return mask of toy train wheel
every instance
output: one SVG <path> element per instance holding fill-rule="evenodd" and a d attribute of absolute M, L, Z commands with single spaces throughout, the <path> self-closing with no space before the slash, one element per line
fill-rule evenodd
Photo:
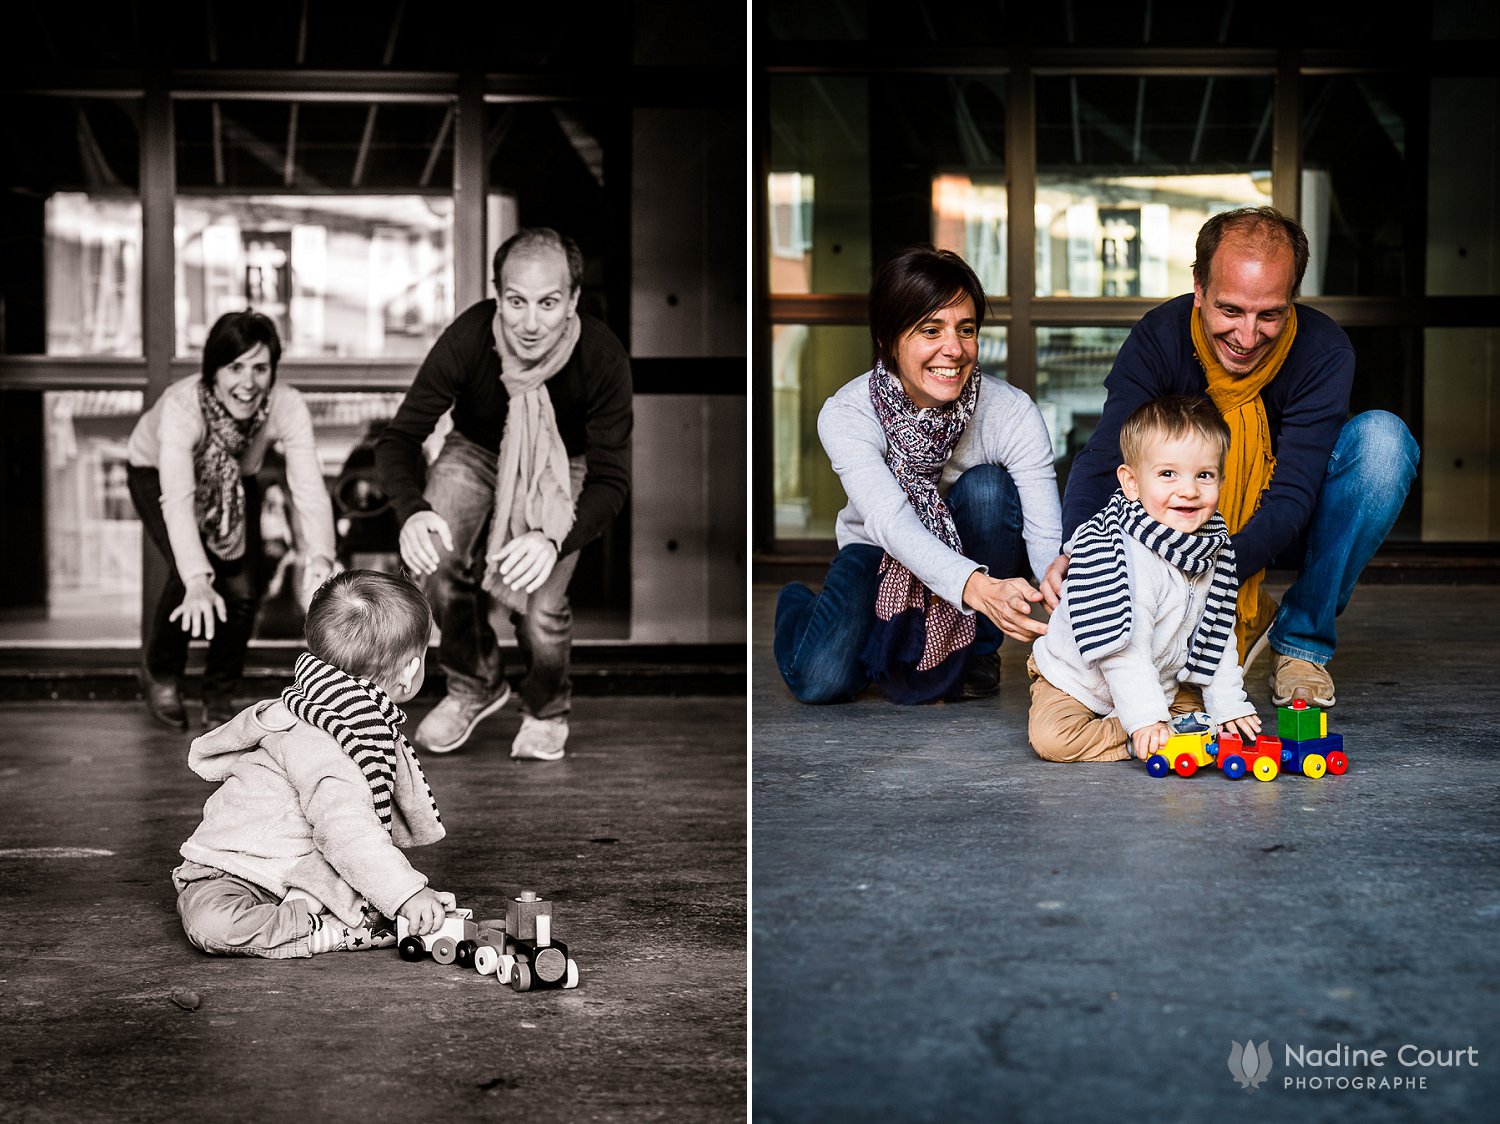
<path fill-rule="evenodd" d="M 1230 779 L 1234 780 L 1243 777 L 1247 770 L 1246 764 L 1243 758 L 1237 755 L 1230 755 L 1225 760 L 1222 767 L 1222 772 Z"/>
<path fill-rule="evenodd" d="M 1327 772 L 1327 761 L 1321 754 L 1308 754 L 1303 758 L 1302 769 L 1304 775 L 1312 779 L 1319 779 Z"/>
<path fill-rule="evenodd" d="M 558 949 L 554 947 L 538 950 L 533 961 L 532 968 L 537 982 L 554 984 L 563 979 L 567 969 L 567 957 Z"/>
<path fill-rule="evenodd" d="M 1147 773 L 1154 778 L 1162 778 L 1170 771 L 1170 767 L 1165 757 L 1159 754 L 1153 754 L 1147 761 Z"/>
<path fill-rule="evenodd" d="M 1348 769 L 1348 759 L 1344 753 L 1334 750 L 1327 755 L 1327 763 L 1328 771 L 1335 775 L 1342 775 Z"/>
<path fill-rule="evenodd" d="M 482 975 L 492 975 L 498 970 L 500 954 L 494 946 L 489 944 L 483 944 L 476 949 L 473 959 L 475 970 Z"/>
<path fill-rule="evenodd" d="M 579 972 L 576 963 L 573 959 L 569 958 L 567 962 L 567 971 L 565 980 L 562 986 L 565 989 L 577 988 L 579 981 Z"/>
<path fill-rule="evenodd" d="M 431 952 L 434 960 L 441 964 L 447 965 L 453 963 L 457 956 L 457 943 L 451 937 L 443 936 L 435 939 L 432 945 Z"/>
<path fill-rule="evenodd" d="M 524 992 L 530 989 L 532 981 L 530 968 L 523 962 L 517 962 L 514 966 L 511 976 L 511 985 L 516 992 Z"/>
<path fill-rule="evenodd" d="M 1180 754 L 1174 764 L 1174 769 L 1180 776 L 1187 777 L 1191 776 L 1197 771 L 1198 765 L 1191 755 L 1187 754 Z"/>
<path fill-rule="evenodd" d="M 516 957 L 509 954 L 501 954 L 498 959 L 496 973 L 498 981 L 502 984 L 511 984 L 514 970 L 517 965 Z"/>
<path fill-rule="evenodd" d="M 1268 756 L 1263 756 L 1256 759 L 1253 769 L 1253 773 L 1257 780 L 1268 782 L 1274 780 L 1279 773 L 1280 767 L 1278 763 Z"/>
<path fill-rule="evenodd" d="M 477 942 L 467 939 L 458 942 L 455 951 L 455 963 L 464 968 L 470 968 L 474 966 L 474 958 L 478 948 Z"/>
<path fill-rule="evenodd" d="M 398 951 L 401 958 L 406 961 L 413 962 L 422 960 L 426 954 L 426 950 L 421 940 L 413 936 L 407 936 L 399 942 Z"/>

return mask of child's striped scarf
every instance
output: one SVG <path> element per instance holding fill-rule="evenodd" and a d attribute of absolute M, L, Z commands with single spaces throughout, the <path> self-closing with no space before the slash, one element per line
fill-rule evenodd
<path fill-rule="evenodd" d="M 1233 549 L 1223 517 L 1216 512 L 1197 535 L 1180 532 L 1151 518 L 1140 504 L 1116 491 L 1104 509 L 1076 530 L 1067 548 L 1070 558 L 1066 581 L 1070 620 L 1081 657 L 1098 659 L 1122 649 L 1128 641 L 1133 618 L 1125 560 L 1124 535 L 1130 536 L 1188 575 L 1214 570 L 1203 616 L 1193 631 L 1183 681 L 1200 684 L 1209 682 L 1224 653 L 1235 622 L 1237 579 Z"/>
<path fill-rule="evenodd" d="M 281 700 L 298 719 L 329 733 L 362 771 L 371 790 L 377 815 L 388 832 L 392 829 L 393 778 L 399 749 L 406 748 L 417 779 L 422 783 L 436 818 L 441 819 L 429 785 L 399 728 L 407 716 L 380 687 L 367 678 L 354 678 L 305 651 L 296 662 L 294 684 L 282 691 Z"/>

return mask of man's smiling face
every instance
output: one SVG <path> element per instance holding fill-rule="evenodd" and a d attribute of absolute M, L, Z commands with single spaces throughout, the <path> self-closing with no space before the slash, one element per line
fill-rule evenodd
<path fill-rule="evenodd" d="M 1284 328 L 1291 308 L 1295 266 L 1289 247 L 1268 252 L 1239 238 L 1228 237 L 1222 242 L 1212 258 L 1208 286 L 1194 285 L 1194 303 L 1217 360 L 1231 376 L 1249 375 L 1266 357 Z"/>

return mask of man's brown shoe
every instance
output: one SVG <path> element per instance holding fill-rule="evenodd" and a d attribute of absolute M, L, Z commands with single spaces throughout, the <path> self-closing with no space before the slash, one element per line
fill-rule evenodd
<path fill-rule="evenodd" d="M 1331 709 L 1335 704 L 1335 691 L 1333 682 L 1325 667 L 1275 651 L 1272 672 L 1269 683 L 1273 704 L 1277 706 L 1290 706 L 1297 698 L 1312 706 Z"/>

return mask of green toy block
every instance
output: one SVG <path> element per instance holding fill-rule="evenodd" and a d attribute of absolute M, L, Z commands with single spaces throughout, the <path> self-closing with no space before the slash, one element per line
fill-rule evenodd
<path fill-rule="evenodd" d="M 1278 708 L 1277 733 L 1280 738 L 1299 741 L 1327 737 L 1327 715 L 1321 708 L 1309 706 L 1298 708 L 1284 706 Z"/>

